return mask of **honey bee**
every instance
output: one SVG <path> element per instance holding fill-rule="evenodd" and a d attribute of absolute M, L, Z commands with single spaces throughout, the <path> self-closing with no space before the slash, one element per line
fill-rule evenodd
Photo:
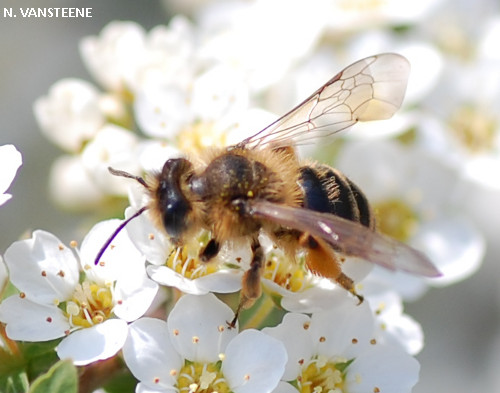
<path fill-rule="evenodd" d="M 199 253 L 199 260 L 206 263 L 216 257 L 224 242 L 249 239 L 252 252 L 250 267 L 243 275 L 240 302 L 230 326 L 235 325 L 240 310 L 251 306 L 261 294 L 260 280 L 264 266 L 264 252 L 259 240 L 259 233 L 263 231 L 293 259 L 302 250 L 307 268 L 315 274 L 333 280 L 362 301 L 362 297 L 356 293 L 353 280 L 342 271 L 342 256 L 355 256 L 392 270 L 398 270 L 429 277 L 440 276 L 439 272 L 424 254 L 404 244 L 377 232 L 374 215 L 366 197 L 356 185 L 339 171 L 327 165 L 301 162 L 295 153 L 294 147 L 347 129 L 359 121 L 388 119 L 399 109 L 405 93 L 410 67 L 408 61 L 398 54 L 386 53 L 365 58 L 350 65 L 328 81 L 303 102 L 264 129 L 232 146 L 209 150 L 195 163 L 187 158 L 168 159 L 159 173 L 143 178 L 110 168 L 113 175 L 134 179 L 144 187 L 150 198 L 149 204 L 141 208 L 121 225 L 104 245 L 96 259 L 96 264 L 117 233 L 131 220 L 148 210 L 156 226 L 164 230 L 174 245 L 180 247 L 201 228 L 207 229 L 212 237 Z"/>

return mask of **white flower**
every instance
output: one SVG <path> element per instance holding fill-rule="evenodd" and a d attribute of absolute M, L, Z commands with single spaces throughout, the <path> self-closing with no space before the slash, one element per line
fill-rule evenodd
<path fill-rule="evenodd" d="M 221 250 L 220 255 L 216 260 L 209 263 L 204 263 L 198 260 L 198 253 L 203 242 L 201 233 L 199 239 L 192 239 L 191 243 L 182 248 L 176 249 L 171 245 L 164 232 L 155 227 L 146 212 L 129 223 L 126 228 L 129 235 L 133 242 L 151 264 L 147 266 L 147 272 L 152 279 L 162 285 L 173 286 L 186 293 L 195 294 L 205 294 L 210 292 L 227 293 L 238 291 L 241 287 L 241 281 L 242 271 L 238 269 L 225 267 L 223 258 L 225 250 Z M 138 210 L 135 206 L 126 210 L 125 218 L 128 218 Z M 235 260 L 239 254 L 236 250 L 233 254 Z M 236 260 L 232 261 L 236 266 Z"/>
<path fill-rule="evenodd" d="M 424 344 L 423 340 L 424 338 L 422 329 L 419 323 L 414 320 L 411 316 L 403 313 L 403 305 L 401 297 L 388 283 L 388 282 L 376 274 L 372 274 L 360 284 L 362 294 L 372 310 L 374 316 L 377 329 L 376 338 L 378 342 L 386 343 L 399 346 L 404 350 L 411 355 L 417 355 L 422 349 Z"/>
<path fill-rule="evenodd" d="M 299 0 L 288 1 L 286 4 L 279 0 L 261 0 L 248 3 L 240 3 L 235 7 L 226 8 L 222 7 L 214 7 L 200 15 L 200 25 L 204 27 L 204 34 L 205 40 L 200 51 L 201 56 L 209 61 L 222 62 L 245 76 L 252 91 L 263 89 L 278 81 L 295 61 L 308 54 L 319 39 L 330 16 L 326 2 L 322 0 L 305 3 Z M 284 11 L 288 17 L 283 19 Z"/>
<path fill-rule="evenodd" d="M 130 87 L 135 92 L 147 87 L 157 85 L 173 85 L 183 87 L 190 85 L 194 74 L 199 66 L 196 60 L 195 43 L 195 29 L 185 17 L 179 16 L 174 16 L 170 21 L 168 26 L 158 26 L 154 28 L 146 35 L 144 52 L 141 64 L 137 68 L 136 73 Z"/>
<path fill-rule="evenodd" d="M 266 256 L 262 278 L 262 285 L 275 301 L 279 301 L 280 306 L 288 311 L 304 313 L 310 313 L 327 309 L 340 298 L 346 297 L 347 291 L 332 280 L 316 276 L 307 269 L 301 255 L 296 262 L 288 256 L 281 250 L 277 248 L 267 236 L 261 234 L 258 239 L 265 250 Z M 347 257 L 342 266 L 342 271 L 357 283 L 365 277 L 372 268 L 372 264 L 357 258 Z"/>
<path fill-rule="evenodd" d="M 91 174 L 83 164 L 82 160 L 80 155 L 62 155 L 53 163 L 50 171 L 49 182 L 49 191 L 53 200 L 61 206 L 70 209 L 93 208 L 103 201 L 106 196 L 101 188 L 95 182 Z"/>
<path fill-rule="evenodd" d="M 100 107 L 100 94 L 96 88 L 88 82 L 77 79 L 62 79 L 50 88 L 48 95 L 37 99 L 34 104 L 34 113 L 42 131 L 47 138 L 63 149 L 70 152 L 78 152 L 86 142 L 92 139 L 104 124 L 106 119 Z"/>
<path fill-rule="evenodd" d="M 100 84 L 110 91 L 120 92 L 130 88 L 131 82 L 134 80 L 138 67 L 142 64 L 145 52 L 145 38 L 146 34 L 143 28 L 135 22 L 129 22 L 115 21 L 110 23 L 103 29 L 98 37 L 93 36 L 84 38 L 80 45 L 80 51 L 86 66 Z"/>
<path fill-rule="evenodd" d="M 403 25 L 417 22 L 427 15 L 430 10 L 441 2 L 441 0 L 427 0 L 419 2 L 415 2 L 410 0 L 394 0 L 382 1 L 360 0 L 328 0 L 329 5 L 328 14 L 333 16 L 329 20 L 329 28 L 336 33 L 371 28 L 382 25 Z"/>
<path fill-rule="evenodd" d="M 175 83 L 150 85 L 139 90 L 134 105 L 134 109 L 138 124 L 145 133 L 151 136 L 175 141 L 177 146 L 187 153 L 196 152 L 211 146 L 226 146 L 232 132 L 238 132 L 243 140 L 243 135 L 238 127 L 242 119 L 249 110 L 248 88 L 242 77 L 229 66 L 217 65 L 198 75 L 193 75 L 188 86 L 180 86 Z"/>
<path fill-rule="evenodd" d="M 356 305 L 355 301 L 346 296 L 343 301 L 339 300 L 328 310 L 322 312 L 314 313 L 310 316 L 294 313 L 286 314 L 281 324 L 276 327 L 263 329 L 263 332 L 279 339 L 284 343 L 288 353 L 288 360 L 282 380 L 293 382 L 294 388 L 282 384 L 273 392 L 296 392 L 307 386 L 308 391 L 349 392 L 379 392 L 409 393 L 418 379 L 419 365 L 417 361 L 402 350 L 377 341 L 375 327 L 371 312 L 367 304 Z"/>
<path fill-rule="evenodd" d="M 389 273 L 377 268 L 377 274 L 382 273 L 386 278 L 393 277 L 393 285 L 402 290 L 405 298 L 415 298 L 423 292 L 428 284 L 445 285 L 464 279 L 474 273 L 480 266 L 484 253 L 484 240 L 474 227 L 466 218 L 459 215 L 450 202 L 451 193 L 456 185 L 456 174 L 441 162 L 417 148 L 405 147 L 394 142 L 385 141 L 371 141 L 367 143 L 353 143 L 345 146 L 340 155 L 337 166 L 364 191 L 376 212 L 379 230 L 402 241 L 407 242 L 426 253 L 443 274 L 440 278 L 424 281 L 420 278 L 403 273 Z"/>
<path fill-rule="evenodd" d="M 0 172 L 0 206 L 9 200 L 12 196 L 6 192 L 10 186 L 16 175 L 18 169 L 22 163 L 22 157 L 20 152 L 12 145 L 4 145 L 0 147 L 0 166 L 2 169 Z"/>
<path fill-rule="evenodd" d="M 131 324 L 129 336 L 123 348 L 123 353 L 126 364 L 140 382 L 136 388 L 137 392 L 206 391 L 231 391 L 237 393 L 257 392 L 261 393 L 272 392 L 282 375 L 287 358 L 283 345 L 279 341 L 256 330 L 247 330 L 238 334 L 237 329 L 229 329 L 226 321 L 231 320 L 233 316 L 232 310 L 213 295 L 209 294 L 201 296 L 184 295 L 177 303 L 168 318 L 167 322 L 156 319 L 142 318 Z"/>
<path fill-rule="evenodd" d="M 172 19 L 168 26 L 157 26 L 148 33 L 140 26 L 133 22 L 111 22 L 103 29 L 98 37 L 87 37 L 81 41 L 80 49 L 83 59 L 91 73 L 106 89 L 116 92 L 125 93 L 129 92 L 134 93 L 143 88 L 159 85 L 173 84 L 177 86 L 186 86 L 190 83 L 196 63 L 193 59 L 193 51 L 194 43 L 192 27 L 185 18 L 177 16 Z"/>
<path fill-rule="evenodd" d="M 6 324 L 6 333 L 12 340 L 43 341 L 64 337 L 56 349 L 60 358 L 71 358 L 76 365 L 82 365 L 113 356 L 122 346 L 127 335 L 127 322 L 137 319 L 147 310 L 157 291 L 157 285 L 147 278 L 144 268 L 144 260 L 127 238 L 126 233 L 120 233 L 108 248 L 96 267 L 94 261 L 100 248 L 114 229 L 120 224 L 119 220 L 110 220 L 96 225 L 84 239 L 79 257 L 52 234 L 44 231 L 35 231 L 31 239 L 15 242 L 7 250 L 4 257 L 10 272 L 11 281 L 21 292 L 4 300 L 0 305 L 0 320 Z M 85 275 L 80 279 L 80 267 Z"/>
<path fill-rule="evenodd" d="M 125 195 L 128 189 L 129 181 L 121 177 L 111 175 L 108 170 L 108 166 L 132 173 L 138 173 L 140 170 L 137 154 L 138 140 L 137 136 L 128 130 L 114 125 L 108 124 L 102 128 L 96 136 L 85 148 L 81 156 L 82 163 L 89 175 L 97 186 L 107 194 L 121 195 Z"/>

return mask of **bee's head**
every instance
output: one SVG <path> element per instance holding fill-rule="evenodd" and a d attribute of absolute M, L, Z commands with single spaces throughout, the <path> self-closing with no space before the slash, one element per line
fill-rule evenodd
<path fill-rule="evenodd" d="M 187 228 L 187 217 L 192 208 L 191 204 L 185 194 L 188 186 L 188 180 L 192 172 L 192 164 L 187 160 L 183 158 L 168 159 L 164 165 L 161 172 L 156 176 L 156 180 L 150 190 L 152 215 L 158 226 L 163 227 L 169 236 L 174 240 L 179 238 Z"/>

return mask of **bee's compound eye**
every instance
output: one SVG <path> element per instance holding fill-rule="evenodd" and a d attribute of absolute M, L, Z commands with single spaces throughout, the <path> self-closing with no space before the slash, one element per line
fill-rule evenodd
<path fill-rule="evenodd" d="M 174 237 L 174 238 L 180 236 L 186 227 L 186 219 L 188 214 L 190 210 L 190 205 L 184 198 L 180 197 L 181 198 L 171 198 L 166 205 L 163 216 L 163 222 L 165 229 L 169 236 Z"/>

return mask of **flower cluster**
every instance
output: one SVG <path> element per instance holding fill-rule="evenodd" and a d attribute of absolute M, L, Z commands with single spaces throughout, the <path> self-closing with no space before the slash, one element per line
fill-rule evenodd
<path fill-rule="evenodd" d="M 83 60 L 99 86 L 79 79 L 62 79 L 34 103 L 34 113 L 44 135 L 66 153 L 54 162 L 49 182 L 55 201 L 64 207 L 82 211 L 107 210 L 112 200 L 131 204 L 124 212 L 126 221 L 114 219 L 100 222 L 88 231 L 79 248 L 76 242 L 67 246 L 51 233 L 37 229 L 29 238 L 12 243 L 0 261 L 0 354 L 16 359 L 30 356 L 17 342 L 49 342 L 49 352 L 89 371 L 97 361 L 133 375 L 136 392 L 276 392 L 382 392 L 409 393 L 418 380 L 420 366 L 414 357 L 423 347 L 423 332 L 417 321 L 404 313 L 403 301 L 416 301 L 431 286 L 445 286 L 467 278 L 479 268 L 486 248 L 483 236 L 469 218 L 466 200 L 479 186 L 496 196 L 499 139 L 497 116 L 491 105 L 500 87 L 488 85 L 499 60 L 489 48 L 500 30 L 493 21 L 481 37 L 481 49 L 471 58 L 458 48 L 442 48 L 428 41 L 420 31 L 423 15 L 441 15 L 434 8 L 440 1 L 339 2 L 326 0 L 288 2 L 286 18 L 279 0 L 258 0 L 229 3 L 207 1 L 171 3 L 193 18 L 178 15 L 148 32 L 134 22 L 111 22 L 98 35 L 83 39 L 80 49 Z M 262 231 L 258 239 L 263 248 L 262 296 L 232 324 L 243 276 L 252 262 L 251 241 L 225 242 L 210 264 L 200 260 L 200 251 L 210 242 L 210 233 L 201 228 L 181 245 L 171 240 L 147 213 L 136 215 L 151 202 L 143 187 L 168 159 L 187 156 L 197 159 L 202 150 L 232 145 L 257 132 L 306 96 L 350 62 L 383 51 L 403 53 L 413 66 L 403 110 L 388 121 L 356 125 L 356 131 L 338 137 L 336 146 L 299 146 L 298 153 L 340 168 L 363 189 L 375 210 L 378 231 L 425 252 L 443 275 L 433 280 L 386 270 L 347 256 L 341 269 L 356 282 L 355 291 L 365 297 L 363 303 L 330 280 L 311 274 L 300 252 L 295 262 Z M 0 159 L 5 170 L 0 181 L 1 205 L 11 197 L 6 192 L 21 162 L 20 154 L 9 145 L 0 147 Z M 454 78 L 451 85 L 457 100 L 442 100 L 439 87 L 457 72 L 468 77 Z M 111 375 L 99 374 L 96 387 L 115 389 Z M 109 174 L 108 166 L 137 177 L 141 182 Z M 468 96 L 471 83 L 490 95 Z M 447 105 L 434 105 L 435 100 L 447 101 Z M 477 74 L 486 83 L 477 85 Z M 53 370 L 45 378 L 56 378 Z"/>

